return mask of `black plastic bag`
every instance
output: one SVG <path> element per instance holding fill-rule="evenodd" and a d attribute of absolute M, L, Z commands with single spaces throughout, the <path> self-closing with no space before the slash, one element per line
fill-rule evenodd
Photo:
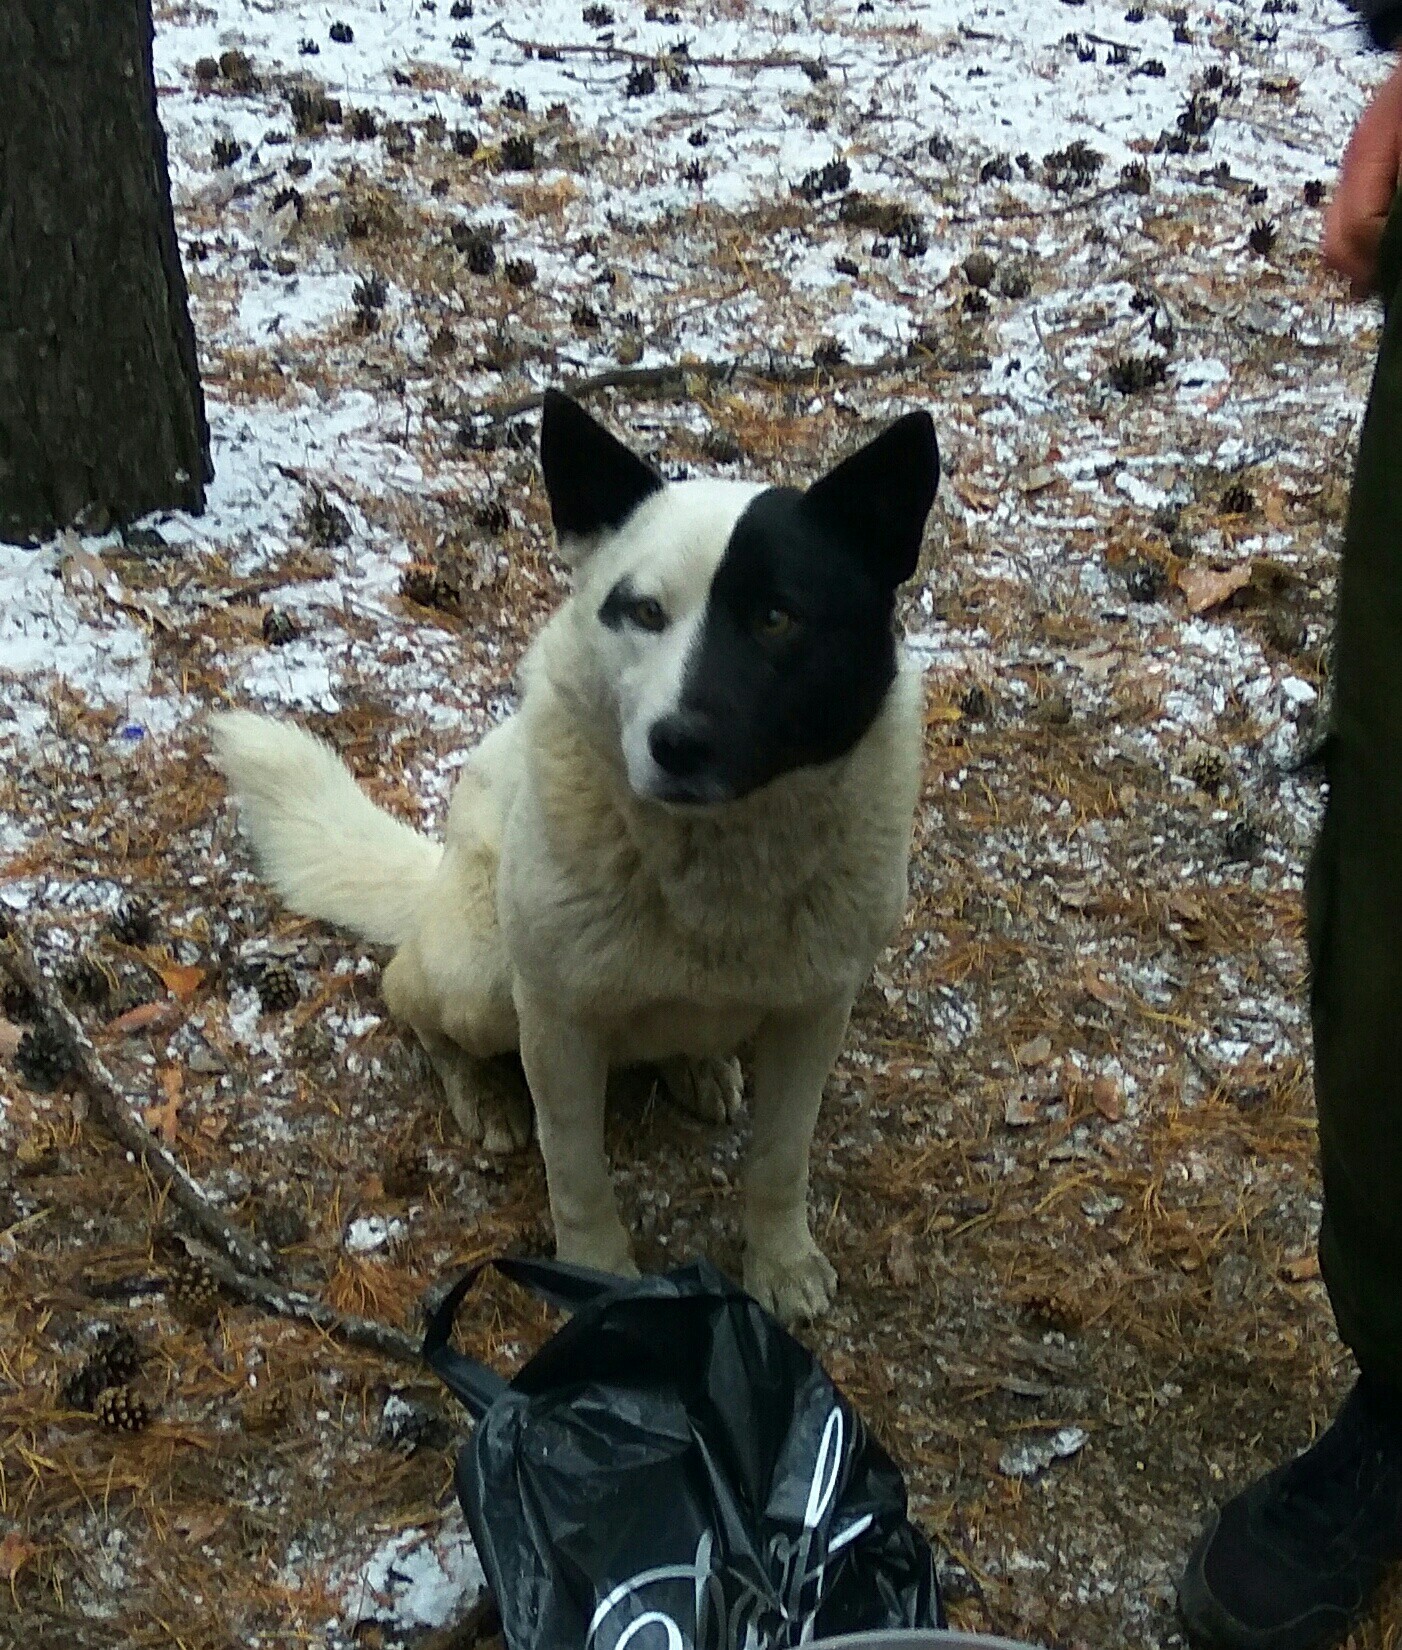
<path fill-rule="evenodd" d="M 448 1345 L 457 1308 L 482 1267 L 467 1272 L 435 1312 L 423 1346 L 428 1363 L 479 1422 L 457 1458 L 456 1487 L 512 1650 L 770 1650 L 861 1629 L 938 1627 L 944 1625 L 930 1548 L 906 1517 L 906 1492 L 899 1472 L 812 1356 L 754 1301 L 703 1260 L 664 1276 L 627 1281 L 556 1262 L 499 1259 L 487 1265 L 575 1315 L 509 1382 Z"/>

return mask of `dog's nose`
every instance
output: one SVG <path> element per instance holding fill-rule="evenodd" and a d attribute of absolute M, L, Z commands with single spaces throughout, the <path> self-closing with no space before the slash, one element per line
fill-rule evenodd
<path fill-rule="evenodd" d="M 648 739 L 649 750 L 658 767 L 673 778 L 682 779 L 693 777 L 702 769 L 714 752 L 706 725 L 702 719 L 692 714 L 680 712 L 663 718 L 652 726 Z"/>

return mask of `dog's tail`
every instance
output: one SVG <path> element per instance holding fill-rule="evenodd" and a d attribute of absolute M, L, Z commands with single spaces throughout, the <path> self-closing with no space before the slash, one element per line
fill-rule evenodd
<path fill-rule="evenodd" d="M 239 803 L 241 823 L 253 845 L 261 870 L 290 907 L 302 914 L 342 925 L 372 941 L 399 945 L 411 931 L 418 903 L 436 871 L 443 850 L 436 844 L 372 803 L 334 752 L 324 742 L 285 722 L 245 712 L 228 712 L 210 718 L 215 763 L 228 778 Z"/>

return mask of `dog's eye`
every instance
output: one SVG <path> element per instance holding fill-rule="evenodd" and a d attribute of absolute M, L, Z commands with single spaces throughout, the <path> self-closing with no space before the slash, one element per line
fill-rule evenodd
<path fill-rule="evenodd" d="M 755 628 L 758 634 L 766 640 L 778 640 L 792 633 L 797 623 L 793 615 L 783 608 L 775 606 L 761 613 L 756 621 Z"/>
<path fill-rule="evenodd" d="M 651 633 L 658 633 L 666 629 L 668 622 L 667 614 L 659 602 L 652 598 L 642 597 L 632 602 L 629 609 L 629 618 L 638 628 Z"/>

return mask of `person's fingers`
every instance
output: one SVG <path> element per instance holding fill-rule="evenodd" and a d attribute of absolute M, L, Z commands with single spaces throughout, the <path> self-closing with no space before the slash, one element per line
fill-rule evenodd
<path fill-rule="evenodd" d="M 1351 282 L 1356 296 L 1366 296 L 1376 282 L 1379 251 L 1387 219 L 1385 213 L 1367 214 L 1349 202 L 1338 210 L 1331 210 L 1325 228 L 1324 255 L 1327 265 Z"/>
<path fill-rule="evenodd" d="M 1326 218 L 1323 252 L 1327 263 L 1352 282 L 1356 291 L 1366 292 L 1375 285 L 1380 241 L 1397 190 L 1402 159 L 1402 65 L 1382 85 L 1360 120 L 1344 156 L 1338 186 Z"/>
<path fill-rule="evenodd" d="M 1364 117 L 1344 157 L 1338 186 L 1326 218 L 1324 248 L 1326 261 L 1349 280 L 1368 286 L 1375 273 L 1378 247 L 1398 184 L 1399 153 L 1402 149 L 1402 108 L 1395 112 L 1384 105 L 1375 105 Z"/>

